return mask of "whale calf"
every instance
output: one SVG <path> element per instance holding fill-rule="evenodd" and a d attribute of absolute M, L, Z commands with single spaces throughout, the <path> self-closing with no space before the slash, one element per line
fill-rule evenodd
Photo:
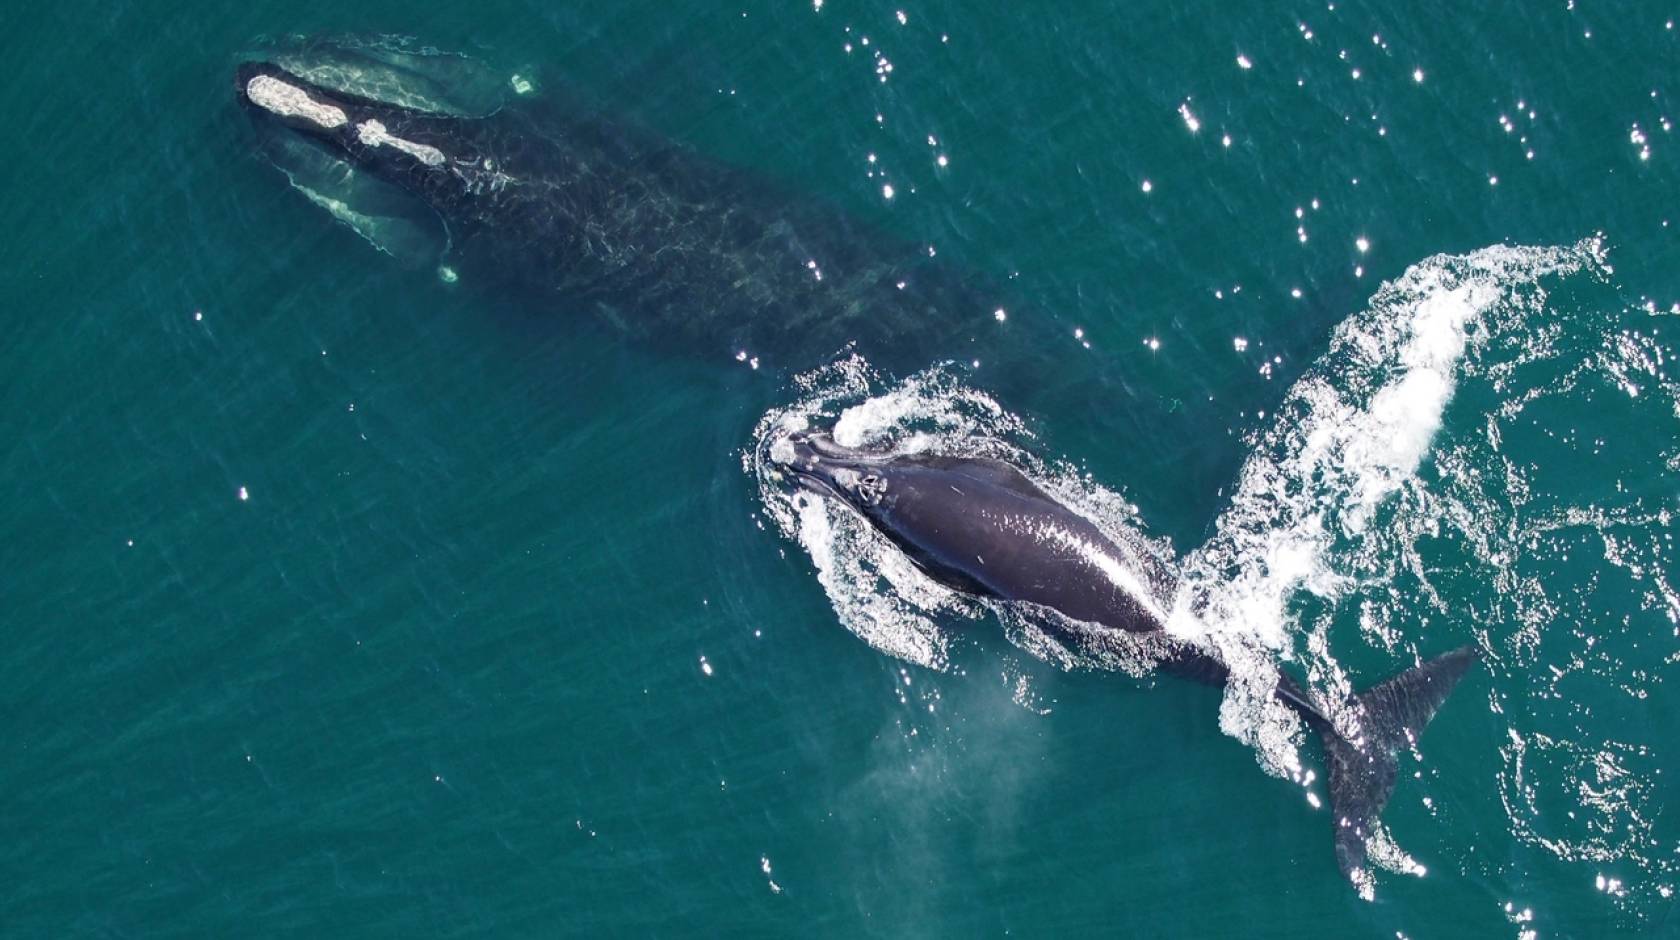
<path fill-rule="evenodd" d="M 899 548 L 915 566 L 943 585 L 978 597 L 1040 605 L 1078 622 L 1149 638 L 1160 655 L 1159 667 L 1178 675 L 1220 685 L 1229 677 L 1229 669 L 1214 654 L 1166 634 L 1159 598 L 1171 590 L 1172 575 L 1116 544 L 1096 526 L 1047 494 L 1012 464 L 984 458 L 874 452 L 840 446 L 827 434 L 796 432 L 769 441 L 770 465 L 792 483 L 843 503 Z M 1474 646 L 1465 646 L 1427 661 L 1377 685 L 1354 699 L 1362 731 L 1357 742 L 1341 735 L 1321 709 L 1291 678 L 1280 672 L 1274 694 L 1318 732 L 1325 747 L 1337 864 L 1350 879 L 1365 865 L 1367 840 L 1396 783 L 1399 749 L 1413 741 L 1478 656 Z"/>
<path fill-rule="evenodd" d="M 237 99 L 264 136 L 273 159 L 311 199 L 389 251 L 393 241 L 418 244 L 427 225 L 442 226 L 449 264 L 445 269 L 526 286 L 558 307 L 587 308 L 626 333 L 668 340 L 730 358 L 826 355 L 852 343 L 879 364 L 921 367 L 917 349 L 990 321 L 999 300 L 935 264 L 925 251 L 820 202 L 782 192 L 775 185 L 564 97 L 563 92 L 533 96 L 488 94 L 463 59 L 309 39 L 296 49 L 267 50 L 238 64 L 233 77 Z"/>

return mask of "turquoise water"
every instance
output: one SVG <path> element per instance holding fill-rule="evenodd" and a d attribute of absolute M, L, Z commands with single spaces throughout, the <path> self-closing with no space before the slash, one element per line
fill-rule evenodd
<path fill-rule="evenodd" d="M 1657 5 L 1334 6 L 854 4 L 831 1 L 694 11 L 651 5 L 250 4 L 211 11 L 164 4 L 20 9 L 1 38 L 9 135 L 0 452 L 6 747 L 0 762 L 0 926 L 7 935 L 810 933 L 833 935 L 1525 936 L 1674 935 L 1680 835 L 1672 815 L 1680 595 L 1673 534 L 1680 493 L 1680 391 L 1672 376 L 1679 283 L 1674 12 Z M 235 57 L 259 37 L 294 32 L 405 32 L 572 92 L 784 188 L 864 219 L 998 297 L 962 338 L 930 337 L 909 355 L 934 372 L 881 371 L 819 353 L 754 369 L 730 356 L 622 339 L 575 309 L 396 265 L 307 202 L 254 153 L 230 86 Z M 763 484 L 751 454 L 767 425 L 843 417 L 860 437 L 1002 442 L 1094 516 L 1142 529 L 1183 565 L 1199 629 L 1224 647 L 1271 654 L 1321 690 L 1364 686 L 1430 654 L 1475 641 L 1486 657 L 1428 728 L 1384 817 L 1395 849 L 1366 900 L 1336 874 L 1317 746 L 1284 738 L 1240 696 L 1068 656 L 1006 616 L 868 577 L 882 556 Z M 999 377 L 987 365 L 1025 349 L 1045 368 Z"/>

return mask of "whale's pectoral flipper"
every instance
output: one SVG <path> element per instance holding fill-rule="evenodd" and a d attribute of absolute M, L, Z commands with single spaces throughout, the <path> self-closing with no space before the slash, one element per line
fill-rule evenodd
<path fill-rule="evenodd" d="M 436 265 L 449 249 L 449 230 L 435 211 L 395 186 L 357 169 L 352 164 L 296 137 L 266 132 L 261 142 L 263 151 L 297 191 L 380 250 L 411 269 Z"/>
<path fill-rule="evenodd" d="M 1365 865 L 1366 841 L 1394 788 L 1398 771 L 1398 751 L 1420 733 L 1479 655 L 1474 646 L 1465 646 L 1430 660 L 1385 681 L 1358 696 L 1363 726 L 1359 742 L 1347 740 L 1322 718 L 1312 722 L 1324 740 L 1335 829 L 1335 852 L 1340 870 L 1350 878 Z"/>

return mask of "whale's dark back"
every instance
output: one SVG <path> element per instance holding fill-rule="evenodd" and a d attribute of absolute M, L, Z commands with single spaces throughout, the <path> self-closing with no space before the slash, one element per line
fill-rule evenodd
<path fill-rule="evenodd" d="M 761 177 L 720 164 L 683 146 L 581 110 L 535 101 L 493 115 L 475 131 L 517 176 L 525 173 L 537 185 L 509 188 L 499 201 L 444 207 L 444 216 L 463 225 L 462 250 L 540 290 L 552 291 L 561 303 L 584 302 L 622 330 L 645 338 L 697 346 L 703 354 L 760 356 L 781 366 L 793 357 L 805 364 L 853 342 L 875 361 L 920 368 L 942 338 L 984 321 L 998 302 L 907 244 L 854 217 L 810 198 L 791 195 Z"/>
<path fill-rule="evenodd" d="M 866 510 L 876 527 L 904 549 L 925 570 L 948 585 L 987 596 L 1042 605 L 1077 621 L 1133 632 L 1156 632 L 1163 626 L 1155 612 L 1171 579 L 1139 556 L 1115 543 L 1091 522 L 1048 495 L 1012 466 L 993 460 L 949 457 L 901 457 L 871 469 L 885 481 L 884 498 Z"/>

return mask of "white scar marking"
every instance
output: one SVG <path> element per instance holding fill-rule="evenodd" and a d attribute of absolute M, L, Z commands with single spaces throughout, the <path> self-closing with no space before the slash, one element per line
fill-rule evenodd
<path fill-rule="evenodd" d="M 248 99 L 262 108 L 283 116 L 299 117 L 307 119 L 325 128 L 337 128 L 348 122 L 344 111 L 332 105 L 317 102 L 301 89 L 268 75 L 257 75 L 247 83 L 246 92 Z"/>
<path fill-rule="evenodd" d="M 384 125 L 376 120 L 369 120 L 357 125 L 358 139 L 364 144 L 371 146 L 388 145 L 400 150 L 431 166 L 441 166 L 446 160 L 444 153 L 437 148 L 390 135 Z"/>

